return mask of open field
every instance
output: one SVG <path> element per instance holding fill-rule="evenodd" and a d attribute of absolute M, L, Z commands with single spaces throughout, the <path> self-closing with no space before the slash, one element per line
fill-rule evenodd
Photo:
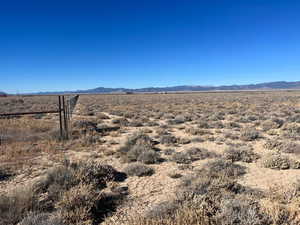
<path fill-rule="evenodd" d="M 36 111 L 55 110 L 58 108 L 58 104 L 57 96 L 10 96 L 8 97 L 4 97 L 0 98 L 0 114 L 5 113 L 10 113 L 25 112 Z"/>
<path fill-rule="evenodd" d="M 0 132 L 10 137 L 0 148 L 0 225 L 8 224 L 33 225 L 107 224 L 142 225 L 204 225 L 208 224 L 221 225 L 239 224 L 244 225 L 267 225 L 300 224 L 300 91 L 287 91 L 265 92 L 254 92 L 191 93 L 175 94 L 97 95 L 80 95 L 72 120 L 72 139 L 62 142 L 57 139 L 57 115 L 44 115 L 40 117 L 29 116 L 18 118 L 0 119 Z M 57 108 L 57 98 L 53 96 L 39 97 L 12 97 L 0 99 L 0 112 L 33 111 Z"/>

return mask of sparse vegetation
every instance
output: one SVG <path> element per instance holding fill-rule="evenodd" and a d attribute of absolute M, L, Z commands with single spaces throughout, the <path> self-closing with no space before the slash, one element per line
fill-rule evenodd
<path fill-rule="evenodd" d="M 56 115 L 29 116 L 0 119 L 0 136 L 3 144 L 0 148 L 0 225 L 66 225 L 70 224 L 139 225 L 184 225 L 233 225 L 273 225 L 300 224 L 299 196 L 298 172 L 294 169 L 300 169 L 300 153 L 299 107 L 300 92 L 275 92 L 154 94 L 138 95 L 84 95 L 80 98 L 76 113 L 72 119 L 72 138 L 64 142 L 60 142 Z M 56 106 L 55 101 L 47 103 L 36 97 L 9 97 L 0 101 L 0 111 L 29 109 Z M 131 176 L 122 187 L 119 182 L 124 180 L 127 176 Z M 71 161 L 63 161 L 67 156 Z M 125 171 L 119 172 L 113 168 Z"/>

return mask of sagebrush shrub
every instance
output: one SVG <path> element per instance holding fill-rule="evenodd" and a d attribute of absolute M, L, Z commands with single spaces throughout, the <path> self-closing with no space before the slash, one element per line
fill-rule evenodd
<path fill-rule="evenodd" d="M 262 165 L 267 168 L 274 169 L 278 169 L 282 170 L 289 169 L 291 166 L 291 160 L 287 157 L 283 156 L 280 154 L 269 154 L 265 156 L 262 159 Z"/>
<path fill-rule="evenodd" d="M 250 163 L 258 159 L 260 157 L 256 154 L 255 154 L 251 148 L 244 146 L 245 147 L 233 148 L 229 148 L 224 151 L 224 158 L 233 162 L 240 161 Z"/>
<path fill-rule="evenodd" d="M 237 177 L 242 175 L 246 173 L 245 168 L 245 167 L 238 165 L 226 160 L 222 159 L 216 159 L 214 160 L 209 162 L 204 165 L 205 170 L 206 170 L 213 175 L 223 176 L 232 177 Z"/>
<path fill-rule="evenodd" d="M 153 168 L 147 166 L 140 163 L 131 163 L 133 164 L 129 164 L 124 170 L 124 172 L 130 176 L 136 176 L 140 177 L 145 176 L 152 176 L 150 175 L 154 174 L 154 169 L 151 169 Z"/>
<path fill-rule="evenodd" d="M 63 221 L 67 224 L 71 224 L 78 225 L 82 224 L 93 225 L 93 218 L 92 209 L 96 207 L 97 202 L 101 197 L 101 193 L 98 193 L 93 185 L 89 184 L 89 185 L 80 184 L 75 186 L 63 193 L 62 198 L 57 202 L 56 206 L 59 210 Z"/>
<path fill-rule="evenodd" d="M 260 136 L 259 132 L 255 129 L 246 129 L 242 131 L 240 136 L 241 140 L 246 141 L 252 141 L 258 139 Z"/>

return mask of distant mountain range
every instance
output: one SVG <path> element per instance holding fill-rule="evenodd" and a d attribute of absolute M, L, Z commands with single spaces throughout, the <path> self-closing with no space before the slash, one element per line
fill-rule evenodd
<path fill-rule="evenodd" d="M 256 90 L 265 90 L 288 89 L 300 89 L 300 81 L 294 82 L 277 81 L 277 82 L 260 83 L 256 84 L 240 85 L 233 85 L 211 86 L 203 86 L 199 85 L 195 86 L 184 85 L 184 86 L 160 87 L 153 87 L 133 89 L 123 88 L 110 88 L 100 87 L 92 89 L 72 91 L 52 92 L 47 92 L 33 93 L 36 94 L 50 94 L 85 93 L 93 94 L 102 93 L 124 93 L 128 92 L 132 93 L 155 92 L 178 92 L 201 91 L 223 91 Z"/>

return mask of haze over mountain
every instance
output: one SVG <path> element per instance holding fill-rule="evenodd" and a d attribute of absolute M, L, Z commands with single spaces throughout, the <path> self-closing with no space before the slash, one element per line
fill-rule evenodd
<path fill-rule="evenodd" d="M 291 89 L 300 89 L 300 81 L 292 82 L 280 81 L 275 82 L 261 83 L 256 84 L 238 85 L 229 85 L 215 86 L 187 85 L 167 87 L 151 87 L 134 89 L 124 88 L 111 88 L 99 87 L 92 89 L 72 91 L 50 92 L 40 92 L 34 94 L 49 94 L 70 93 L 88 93 L 92 94 L 103 93 L 110 93 L 131 92 L 135 93 L 152 92 L 167 92 L 200 91 L 227 91 L 234 90 L 232 91 L 247 90 L 268 90 Z"/>

